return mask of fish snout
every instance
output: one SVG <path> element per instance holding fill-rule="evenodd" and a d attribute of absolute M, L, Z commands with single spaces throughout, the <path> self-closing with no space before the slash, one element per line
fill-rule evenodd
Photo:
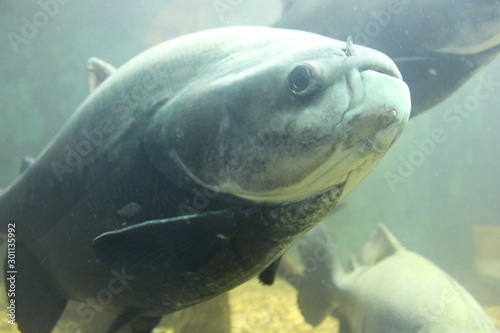
<path fill-rule="evenodd" d="M 394 122 L 406 123 L 410 112 L 411 106 L 409 90 L 394 62 L 386 55 L 377 51 L 361 47 L 356 49 L 355 55 L 350 56 L 346 56 L 343 64 L 346 75 L 346 80 L 350 95 L 350 100 L 348 109 L 345 115 L 347 119 L 360 117 L 373 119 L 377 119 L 378 127 L 382 126 L 386 126 Z"/>

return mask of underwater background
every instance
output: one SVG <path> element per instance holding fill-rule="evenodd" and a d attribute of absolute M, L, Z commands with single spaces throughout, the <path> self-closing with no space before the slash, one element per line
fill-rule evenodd
<path fill-rule="evenodd" d="M 328 219 L 328 225 L 338 246 L 338 252 L 345 261 L 352 252 L 358 254 L 363 244 L 379 222 L 384 222 L 405 247 L 428 258 L 464 285 L 483 306 L 495 306 L 488 314 L 497 316 L 497 328 L 500 318 L 500 132 L 500 61 L 498 57 L 449 98 L 410 121 L 400 138 L 379 164 Z M 281 14 L 281 4 L 279 0 L 201 1 L 124 1 L 61 1 L 56 11 L 26 36 L 21 33 L 27 19 L 31 21 L 43 9 L 37 1 L 2 1 L 0 7 L 0 188 L 5 188 L 17 176 L 23 156 L 37 156 L 88 94 L 87 59 L 96 56 L 117 67 L 142 51 L 165 40 L 192 32 L 221 26 L 247 24 L 256 25 L 271 25 Z M 248 304 L 264 297 L 264 302 L 270 301 L 269 312 L 278 307 L 294 307 L 299 319 L 292 288 L 281 284 L 277 287 L 265 288 L 252 281 L 251 288 L 243 286 L 237 290 L 243 298 L 255 293 L 256 300 L 241 302 Z M 301 329 L 293 325 L 286 330 L 321 332 L 323 325 L 315 329 L 303 323 Z M 476 90 L 490 81 L 488 97 L 477 98 Z M 240 313 L 248 313 L 247 321 L 255 309 L 241 307 Z M 237 331 L 245 332 L 257 329 L 249 324 Z M 24 37 L 13 43 L 11 32 Z M 458 114 L 457 105 L 467 111 Z M 437 131 L 441 134 L 438 141 L 433 134 Z M 231 304 L 233 312 L 238 306 Z"/>

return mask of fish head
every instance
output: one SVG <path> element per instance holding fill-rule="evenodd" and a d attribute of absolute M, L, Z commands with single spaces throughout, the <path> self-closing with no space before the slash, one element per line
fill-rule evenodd
<path fill-rule="evenodd" d="M 168 103 L 162 120 L 148 129 L 159 143 L 151 151 L 165 150 L 170 162 L 162 164 L 161 169 L 175 164 L 178 172 L 182 172 L 199 185 L 217 192 L 256 202 L 271 203 L 297 201 L 340 185 L 349 191 L 369 172 L 400 134 L 410 114 L 410 98 L 408 89 L 394 63 L 385 55 L 377 51 L 305 32 L 277 29 L 266 29 L 267 34 L 250 41 L 244 37 L 228 47 L 229 51 Z"/>

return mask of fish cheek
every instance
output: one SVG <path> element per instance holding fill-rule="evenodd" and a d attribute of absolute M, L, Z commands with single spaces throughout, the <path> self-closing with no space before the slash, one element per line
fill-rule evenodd
<path fill-rule="evenodd" d="M 216 145 L 214 141 L 220 120 L 219 115 L 210 108 L 204 107 L 203 113 L 199 111 L 200 106 L 195 106 L 196 99 L 192 101 L 184 100 L 166 104 L 152 118 L 144 137 L 144 148 L 149 159 L 160 172 L 171 179 L 185 179 L 187 174 L 196 174 L 204 167 L 204 163 L 208 163 L 212 169 L 215 159 L 206 159 L 211 154 L 215 154 Z"/>

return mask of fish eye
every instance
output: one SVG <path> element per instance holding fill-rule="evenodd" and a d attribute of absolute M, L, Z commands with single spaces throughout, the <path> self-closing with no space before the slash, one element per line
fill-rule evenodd
<path fill-rule="evenodd" d="M 316 67 L 309 64 L 299 64 L 289 73 L 287 81 L 288 89 L 295 95 L 300 96 L 304 96 L 309 95 L 317 91 L 317 89 L 319 86 L 317 78 L 319 75 L 319 71 Z"/>

